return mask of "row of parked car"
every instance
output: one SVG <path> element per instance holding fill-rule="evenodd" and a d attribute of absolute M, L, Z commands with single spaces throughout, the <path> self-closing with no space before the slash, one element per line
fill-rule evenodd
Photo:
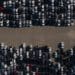
<path fill-rule="evenodd" d="M 69 26 L 73 25 L 73 23 L 75 16 L 75 10 L 74 12 L 75 5 L 75 1 L 73 0 L 72 1 L 68 0 L 41 0 L 43 1 L 39 0 L 14 0 L 16 1 L 12 0 L 1 0 L 0 3 L 0 26 L 3 27 L 3 26 L 6 27 L 24 27 L 28 26 L 26 27 L 33 26 Z"/>
<path fill-rule="evenodd" d="M 75 47 L 72 48 L 68 50 L 65 50 L 64 45 L 65 47 L 64 42 L 62 42 L 58 44 L 58 49 L 53 51 L 51 47 L 45 46 L 40 47 L 38 46 L 26 45 L 25 43 L 21 44 L 18 48 L 10 46 L 8 46 L 3 43 L 0 44 L 0 75 L 75 75 L 75 59 L 74 61 L 75 55 Z"/>

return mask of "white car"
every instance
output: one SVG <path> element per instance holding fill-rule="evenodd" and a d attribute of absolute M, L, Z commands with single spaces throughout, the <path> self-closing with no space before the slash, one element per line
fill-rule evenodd
<path fill-rule="evenodd" d="M 63 50 L 64 46 L 64 42 L 61 42 L 61 47 Z"/>

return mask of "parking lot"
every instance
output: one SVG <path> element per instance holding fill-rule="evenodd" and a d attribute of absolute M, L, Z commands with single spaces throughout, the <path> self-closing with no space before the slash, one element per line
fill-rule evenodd
<path fill-rule="evenodd" d="M 41 45 L 46 45 L 50 46 L 55 49 L 56 47 L 57 49 L 57 43 L 61 42 L 61 41 L 65 42 L 65 48 L 70 48 L 75 45 L 75 26 L 71 27 L 38 27 L 24 28 L 0 28 L 0 42 L 4 42 L 5 44 L 10 45 L 17 46 L 24 42 L 28 45 L 32 44 L 32 45 L 36 46 L 35 45 L 43 46 Z"/>

